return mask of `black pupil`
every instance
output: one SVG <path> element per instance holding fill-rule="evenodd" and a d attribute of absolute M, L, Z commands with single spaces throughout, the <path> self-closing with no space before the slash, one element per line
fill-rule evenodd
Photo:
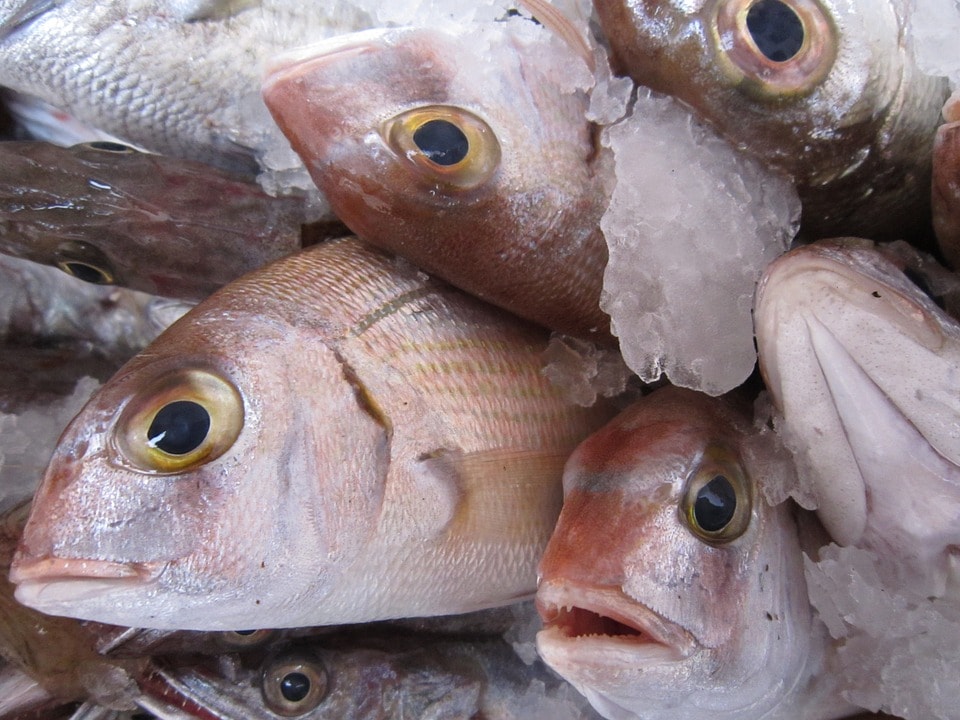
<path fill-rule="evenodd" d="M 284 676 L 280 684 L 280 691 L 282 695 L 287 701 L 294 702 L 299 702 L 305 699 L 309 693 L 311 684 L 309 678 L 302 673 L 296 672 L 291 672 Z"/>
<path fill-rule="evenodd" d="M 122 153 L 126 153 L 131 151 L 131 148 L 125 145 L 119 143 L 108 141 L 93 141 L 88 144 L 89 147 L 97 150 L 101 150 L 109 152 Z"/>
<path fill-rule="evenodd" d="M 206 437 L 210 427 L 210 418 L 205 408 L 193 401 L 176 401 L 165 405 L 155 416 L 147 433 L 150 446 L 172 455 L 181 455 L 191 452 L 200 446 Z"/>
<path fill-rule="evenodd" d="M 776 62 L 784 62 L 795 56 L 802 46 L 804 39 L 804 28 L 799 16 L 788 6 L 779 0 L 760 0 L 749 9 L 746 19 L 747 27 L 758 49 L 770 60 Z"/>
<path fill-rule="evenodd" d="M 63 267 L 67 273 L 85 282 L 97 284 L 106 284 L 108 281 L 108 276 L 101 270 L 85 263 L 73 261 L 63 262 Z"/>
<path fill-rule="evenodd" d="M 453 123 L 443 120 L 435 119 L 427 122 L 420 126 L 413 134 L 413 139 L 418 148 L 433 162 L 439 165 L 446 166 L 454 165 L 462 161 L 467 155 L 469 148 L 469 143 L 464 133 Z"/>
<path fill-rule="evenodd" d="M 694 508 L 694 516 L 699 527 L 708 532 L 716 532 L 722 530 L 733 518 L 736 508 L 736 494 L 729 480 L 722 475 L 718 475 L 698 490 Z"/>

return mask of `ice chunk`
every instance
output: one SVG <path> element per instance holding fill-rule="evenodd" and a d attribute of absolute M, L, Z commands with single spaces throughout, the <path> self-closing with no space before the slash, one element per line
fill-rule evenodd
<path fill-rule="evenodd" d="M 907 0 L 904 16 L 907 20 L 906 33 L 909 47 L 913 52 L 920 70 L 929 75 L 949 77 L 954 87 L 960 80 L 960 53 L 957 49 L 957 43 L 960 36 L 960 4 L 955 0 Z"/>
<path fill-rule="evenodd" d="M 842 677 L 843 696 L 866 709 L 888 712 L 908 720 L 956 718 L 960 700 L 960 654 L 960 605 L 955 600 L 933 599 L 917 595 L 908 587 L 893 587 L 884 580 L 881 561 L 871 551 L 832 544 L 821 550 L 819 561 L 805 557 L 805 569 L 810 599 L 833 636 L 838 639 L 838 664 Z"/>
<path fill-rule="evenodd" d="M 630 373 L 618 352 L 602 349 L 587 341 L 555 333 L 551 338 L 544 355 L 545 364 L 543 373 L 554 386 L 562 389 L 571 402 L 586 407 L 593 405 L 599 396 L 612 397 L 625 391 Z"/>
<path fill-rule="evenodd" d="M 738 386 L 751 374 L 755 361 L 751 310 L 755 284 L 767 263 L 786 249 L 798 226 L 800 206 L 793 184 L 732 147 L 678 102 L 645 91 L 640 93 L 629 119 L 605 129 L 603 142 L 614 150 L 617 185 L 601 224 L 609 249 L 601 306 L 610 315 L 626 364 L 646 382 L 655 381 L 664 372 L 672 383 L 718 395 Z"/>

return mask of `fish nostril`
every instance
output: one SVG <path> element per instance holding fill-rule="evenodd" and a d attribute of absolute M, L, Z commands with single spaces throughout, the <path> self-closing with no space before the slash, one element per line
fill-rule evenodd
<path fill-rule="evenodd" d="M 748 31 L 759 51 L 768 59 L 775 62 L 785 62 L 796 56 L 802 47 L 805 39 L 805 31 L 802 20 L 790 6 L 780 0 L 759 0 L 747 11 L 746 22 Z"/>

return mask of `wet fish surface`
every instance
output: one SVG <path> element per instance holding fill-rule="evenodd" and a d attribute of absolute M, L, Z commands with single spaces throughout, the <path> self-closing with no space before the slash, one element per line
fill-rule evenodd
<path fill-rule="evenodd" d="M 303 626 L 463 612 L 515 601 L 534 592 L 536 563 L 560 509 L 560 470 L 570 449 L 608 416 L 603 405 L 587 410 L 564 401 L 539 372 L 547 335 L 353 240 L 328 242 L 279 261 L 227 286 L 176 323 L 100 390 L 65 431 L 36 498 L 11 575 L 22 603 L 46 611 L 136 627 L 219 629 Z"/>
<path fill-rule="evenodd" d="M 930 151 L 947 89 L 946 79 L 923 76 L 905 45 L 904 8 L 895 2 L 863 3 L 852 0 L 725 0 L 710 2 L 640 0 L 636 2 L 598 2 L 594 5 L 619 67 L 640 84 L 680 98 L 718 128 L 732 143 L 793 176 L 804 207 L 802 231 L 810 240 L 839 235 L 857 235 L 882 240 L 928 235 Z"/>
<path fill-rule="evenodd" d="M 633 718 L 832 718 L 851 713 L 851 706 L 840 698 L 830 675 L 830 638 L 813 614 L 806 592 L 798 519 L 790 503 L 769 505 L 761 494 L 767 468 L 777 466 L 753 440 L 757 432 L 733 402 L 667 386 L 637 401 L 578 447 L 564 470 L 564 508 L 540 566 L 541 579 L 536 601 L 545 626 L 537 637 L 538 651 L 547 663 L 579 689 L 605 718 Z"/>
<path fill-rule="evenodd" d="M 592 57 L 579 52 L 525 17 L 509 17 L 500 22 L 467 24 L 457 32 L 429 28 L 398 28 L 345 35 L 280 56 L 272 62 L 263 89 L 265 102 L 338 216 L 360 239 L 408 258 L 417 265 L 482 298 L 549 328 L 610 343 L 609 318 L 598 307 L 607 248 L 598 225 L 614 182 L 611 153 L 597 144 L 596 127 L 587 120 Z"/>
<path fill-rule="evenodd" d="M 957 547 L 960 535 L 960 409 L 955 390 L 960 360 L 960 325 L 867 240 L 842 239 L 797 248 L 770 265 L 758 288 L 755 318 L 761 370 L 774 401 L 783 415 L 783 429 L 825 527 L 838 544 L 867 548 L 877 553 L 886 582 L 934 597 L 957 594 Z"/>
<path fill-rule="evenodd" d="M 99 141 L 63 148 L 44 142 L 0 142 L 0 252 L 55 266 L 78 278 L 99 284 L 120 285 L 152 294 L 196 302 L 242 274 L 300 248 L 305 209 L 301 198 L 275 198 L 266 194 L 254 183 L 199 162 L 144 153 L 118 143 Z"/>

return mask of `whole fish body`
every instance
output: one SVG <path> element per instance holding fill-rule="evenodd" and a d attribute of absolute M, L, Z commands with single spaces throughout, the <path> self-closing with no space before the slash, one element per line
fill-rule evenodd
<path fill-rule="evenodd" d="M 545 334 L 427 277 L 409 266 L 347 240 L 320 244 L 231 283 L 176 323 L 100 390 L 65 431 L 36 498 L 11 575 L 21 603 L 49 612 L 138 627 L 205 629 L 286 627 L 463 612 L 507 603 L 533 593 L 537 561 L 560 508 L 560 470 L 568 452 L 606 416 L 605 408 L 583 409 L 565 402 L 540 373 Z"/>
<path fill-rule="evenodd" d="M 806 593 L 798 521 L 790 504 L 769 505 L 761 495 L 771 459 L 748 418 L 733 403 L 669 386 L 637 401 L 578 447 L 564 470 L 564 508 L 540 566 L 541 580 L 536 599 L 545 627 L 537 636 L 538 651 L 546 662 L 581 691 L 604 717 L 685 720 L 699 718 L 833 718 L 849 714 L 851 706 L 839 697 L 830 672 L 830 641 L 825 628 L 815 619 Z"/>
<path fill-rule="evenodd" d="M 960 364 L 960 326 L 868 241 L 846 240 L 825 241 L 793 250 L 770 265 L 758 287 L 755 317 L 761 372 L 783 419 L 783 428 L 823 524 L 837 543 L 871 549 L 878 555 L 888 583 L 931 596 L 957 595 L 957 545 L 960 533 L 960 409 L 955 390 Z"/>
<path fill-rule="evenodd" d="M 274 259 L 299 249 L 304 211 L 302 198 L 272 198 L 255 185 L 200 162 L 140 152 L 112 142 L 95 142 L 64 148 L 43 142 L 0 142 L 0 252 L 55 266 L 75 276 L 100 284 L 121 285 L 148 293 L 197 302 L 227 282 Z"/>
<path fill-rule="evenodd" d="M 291 169 L 289 150 L 259 100 L 259 80 L 264 60 L 277 52 L 341 32 L 368 26 L 368 16 L 351 2 L 302 3 L 285 0 L 267 0 L 235 3 L 216 0 L 151 0 L 147 2 L 74 0 L 4 0 L 0 5 L 0 85 L 39 99 L 100 130 L 147 150 L 205 162 L 229 169 L 256 170 L 259 159 L 275 169 Z"/>
<path fill-rule="evenodd" d="M 596 128 L 586 119 L 592 78 L 586 57 L 528 18 L 510 17 L 498 22 L 467 24 L 458 29 L 400 28 L 349 34 L 275 58 L 263 87 L 264 101 L 340 219 L 363 240 L 396 253 L 477 296 L 552 329 L 610 343 L 609 318 L 598 308 L 607 249 L 598 225 L 612 188 L 613 176 L 610 153 L 596 144 Z"/>
<path fill-rule="evenodd" d="M 905 45 L 904 10 L 897 2 L 862 3 L 855 0 L 721 0 L 717 2 L 640 0 L 636 2 L 596 2 L 595 7 L 619 68 L 638 83 L 684 100 L 734 144 L 793 176 L 803 204 L 802 233 L 812 239 L 841 235 L 858 235 L 879 240 L 928 235 L 930 151 L 947 89 L 946 79 L 923 76 Z M 773 42 L 776 35 L 792 37 L 795 44 Z"/>

